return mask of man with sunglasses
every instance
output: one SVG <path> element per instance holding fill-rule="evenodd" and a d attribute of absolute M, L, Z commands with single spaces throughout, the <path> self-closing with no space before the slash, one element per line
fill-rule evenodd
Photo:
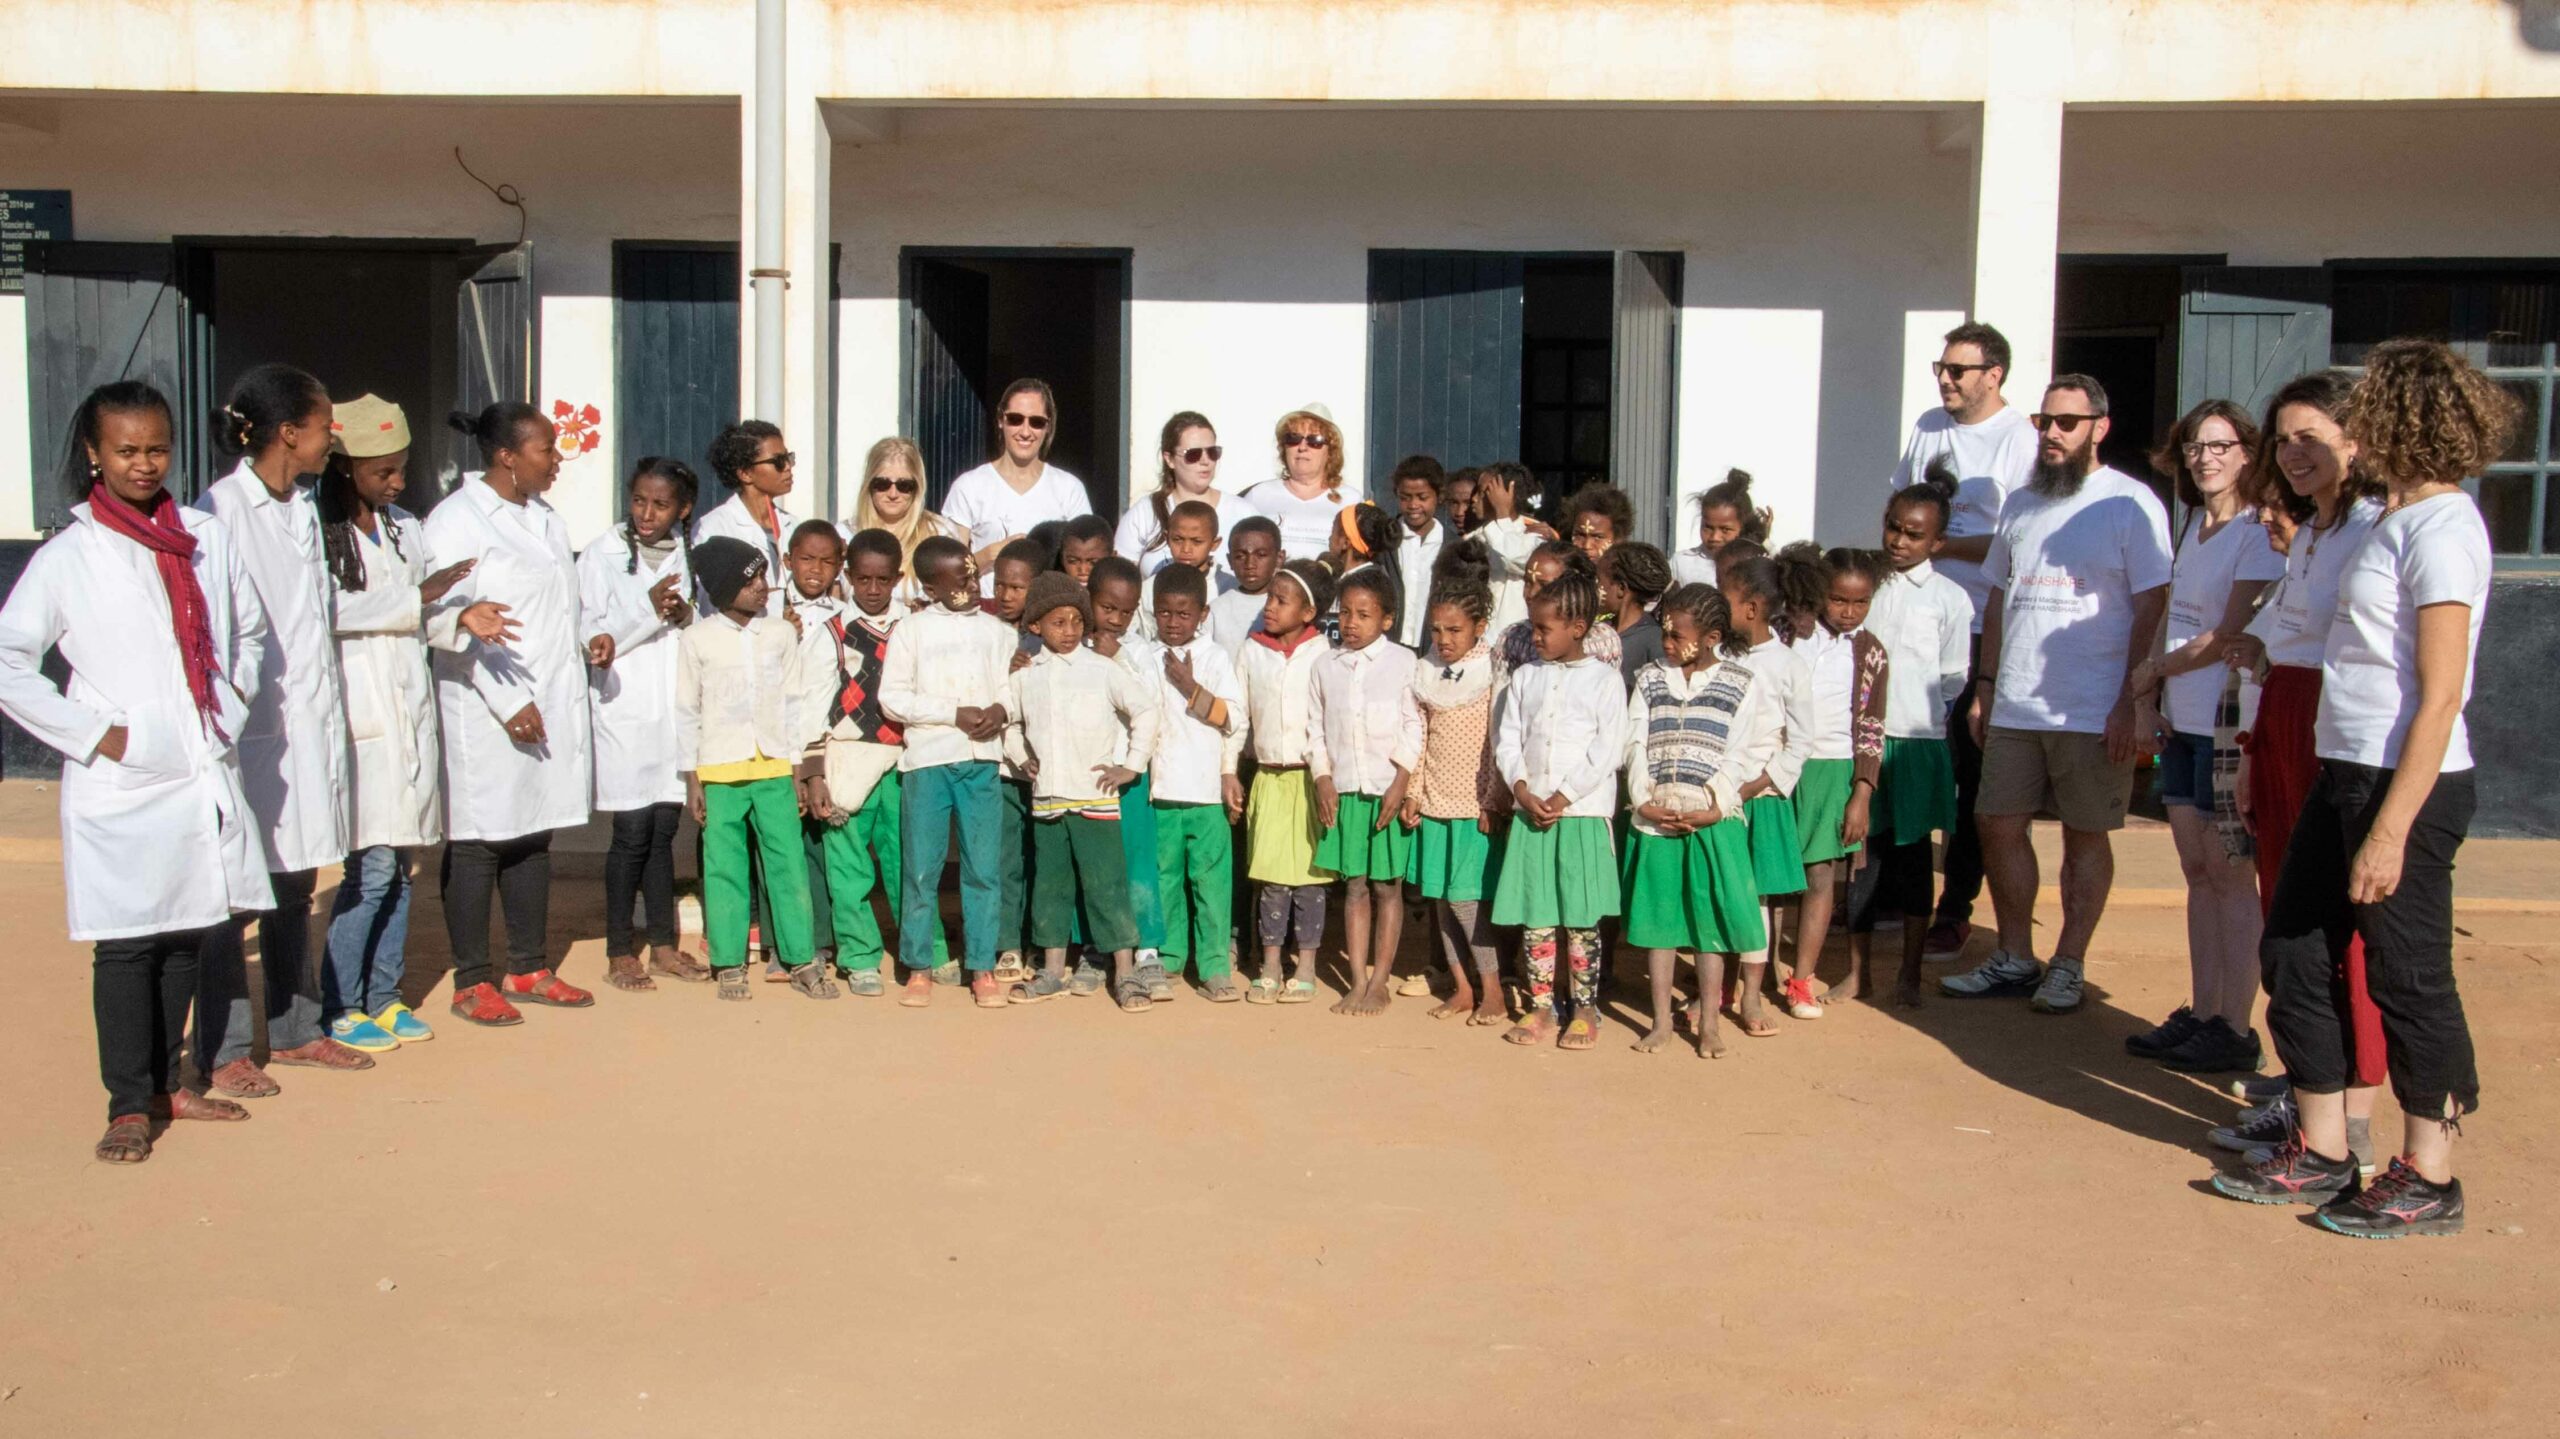
<path fill-rule="evenodd" d="M 2111 833 L 2123 824 L 2135 766 L 2159 726 L 2149 694 L 2132 677 L 2151 653 L 2166 607 L 2172 564 L 2165 510 L 2148 485 L 2098 462 L 2098 448 L 2109 429 L 2107 394 L 2093 377 L 2068 373 L 2052 381 L 2032 422 L 2040 437 L 2035 476 L 2006 506 L 1983 565 L 1989 593 L 1969 718 L 1984 757 L 1976 820 L 2000 941 L 1984 963 L 1941 981 L 1942 992 L 1963 999 L 2028 994 L 2039 1013 L 2071 1013 L 2082 1005 L 2084 960 L 2113 883 Z M 2062 924 L 2045 967 L 2033 955 L 2033 908 L 2040 876 L 2029 833 L 2035 816 L 2048 810 L 2063 823 Z"/>
<path fill-rule="evenodd" d="M 2022 412 L 2007 404 L 2001 390 L 2012 358 L 2009 343 L 1994 326 L 1970 321 L 1946 333 L 1940 358 L 1931 365 L 1941 405 L 1916 421 L 1890 483 L 1896 492 L 1918 481 L 1943 456 L 1959 478 L 1944 542 L 1934 562 L 1937 569 L 1960 584 L 1973 604 L 1977 654 L 1974 674 L 1979 677 L 1979 639 L 1987 590 L 1981 566 L 2008 499 L 2027 483 L 2036 463 L 2037 437 Z M 1982 762 L 1958 702 L 1947 718 L 1948 737 L 1957 783 L 1957 828 L 1949 835 L 1945 859 L 1945 882 L 1924 952 L 1933 960 L 1961 955 L 1970 937 L 1972 909 L 1982 885 L 1982 864 L 1973 821 Z"/>

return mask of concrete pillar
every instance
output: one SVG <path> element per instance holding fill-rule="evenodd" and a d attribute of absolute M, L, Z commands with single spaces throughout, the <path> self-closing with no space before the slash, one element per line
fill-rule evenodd
<path fill-rule="evenodd" d="M 833 438 L 827 426 L 832 388 L 830 332 L 832 235 L 829 186 L 833 142 L 817 95 L 832 26 L 825 7 L 810 0 L 791 0 L 788 23 L 791 42 L 785 72 L 786 155 L 783 173 L 783 266 L 789 273 L 783 308 L 783 396 L 780 413 L 754 416 L 778 423 L 799 460 L 796 487 L 788 507 L 805 515 L 838 518 L 840 507 L 833 475 Z M 758 349 L 753 286 L 746 273 L 757 250 L 759 204 L 755 160 L 756 81 L 751 64 L 742 82 L 740 245 L 740 391 L 742 407 L 752 414 L 758 389 Z"/>
<path fill-rule="evenodd" d="M 2052 96 L 1993 96 L 1982 103 L 1978 140 L 1974 146 L 1972 316 L 1997 327 L 2011 342 L 2014 361 L 2004 390 L 2011 402 L 2032 409 L 2052 373 L 2063 125 L 2063 103 Z"/>

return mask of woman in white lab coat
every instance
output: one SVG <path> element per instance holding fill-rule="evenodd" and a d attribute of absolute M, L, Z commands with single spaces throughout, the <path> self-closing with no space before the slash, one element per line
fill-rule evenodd
<path fill-rule="evenodd" d="M 767 598 L 766 614 L 783 615 L 789 586 L 778 581 L 786 573 L 785 560 L 791 536 L 804 517 L 787 510 L 781 502 L 794 488 L 796 457 L 786 446 L 782 432 L 770 422 L 748 418 L 725 427 L 709 448 L 708 459 L 717 478 L 730 495 L 694 521 L 690 543 L 697 544 L 721 535 L 742 540 L 767 559 L 767 574 L 776 578 Z M 707 598 L 696 595 L 697 612 L 706 617 L 717 612 Z"/>
<path fill-rule="evenodd" d="M 309 918 L 318 869 L 346 857 L 351 825 L 345 696 L 332 634 L 333 603 L 313 495 L 304 481 L 324 468 L 331 441 L 332 405 L 319 381 L 292 366 L 268 364 L 244 373 L 214 417 L 214 440 L 239 463 L 195 502 L 227 526 L 241 562 L 257 587 L 270 632 L 247 726 L 237 742 L 243 785 L 262 829 L 275 906 L 258 917 L 269 1064 L 349 1070 L 372 1068 L 372 1059 L 329 1038 L 322 1021 Z M 256 1062 L 244 964 L 236 954 L 208 967 L 201 980 L 195 1044 L 199 1066 L 216 1092 L 243 1098 L 273 1095 L 278 1087 Z"/>
<path fill-rule="evenodd" d="M 583 637 L 604 637 L 611 645 L 611 664 L 590 670 L 588 692 L 595 744 L 594 806 L 613 820 L 605 877 L 608 983 L 632 992 L 655 989 L 651 970 L 685 981 L 708 982 L 709 968 L 681 951 L 673 883 L 673 844 L 685 797 L 675 745 L 673 697 L 678 633 L 692 618 L 693 575 L 683 545 L 699 484 L 689 466 L 654 455 L 640 460 L 629 483 L 626 522 L 591 543 L 577 562 Z M 635 936 L 632 921 L 635 899 L 643 906 L 645 936 Z M 645 967 L 638 952 L 643 937 L 651 950 Z"/>
<path fill-rule="evenodd" d="M 36 551 L 0 612 L 0 710 L 65 756 L 59 818 L 70 939 L 94 945 L 93 995 L 110 1126 L 95 1150 L 101 1161 L 131 1163 L 148 1158 L 155 1119 L 245 1120 L 244 1107 L 180 1088 L 180 1044 L 202 964 L 233 939 L 233 916 L 267 910 L 272 900 L 259 828 L 248 806 L 233 745 L 250 716 L 241 688 L 259 676 L 267 626 L 254 587 L 219 520 L 181 507 L 163 489 L 173 449 L 168 401 L 148 385 L 122 381 L 91 393 L 75 419 L 73 491 L 85 494 L 66 527 Z M 60 690 L 39 670 L 47 651 L 58 646 L 72 673 Z"/>
<path fill-rule="evenodd" d="M 501 403 L 451 422 L 477 442 L 486 466 L 436 505 L 425 526 L 429 567 L 476 562 L 442 601 L 451 608 L 492 601 L 506 610 L 506 638 L 495 643 L 474 636 L 457 651 L 432 653 L 443 735 L 447 844 L 441 864 L 442 901 L 454 959 L 452 1011 L 466 1021 L 489 1026 L 521 1022 L 512 1000 L 571 1008 L 592 1004 L 592 995 L 558 979 L 546 954 L 552 833 L 586 821 L 590 794 L 591 752 L 584 669 L 611 656 L 581 650 L 575 565 L 562 519 L 542 497 L 556 479 L 560 462 L 553 425 L 529 404 Z M 499 980 L 487 949 L 492 895 L 503 903 L 508 935 L 507 974 Z"/>

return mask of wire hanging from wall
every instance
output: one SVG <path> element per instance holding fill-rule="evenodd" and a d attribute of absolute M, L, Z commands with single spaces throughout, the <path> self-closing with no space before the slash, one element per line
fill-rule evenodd
<path fill-rule="evenodd" d="M 519 231 L 515 243 L 520 245 L 524 242 L 529 223 L 529 215 L 521 191 L 510 183 L 493 184 L 475 172 L 464 159 L 461 147 L 457 145 L 453 151 L 455 161 L 465 174 L 491 193 L 501 204 L 514 209 L 518 215 Z"/>

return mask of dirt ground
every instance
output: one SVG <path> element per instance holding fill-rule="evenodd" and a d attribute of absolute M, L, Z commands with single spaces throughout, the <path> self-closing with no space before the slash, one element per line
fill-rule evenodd
<path fill-rule="evenodd" d="M 734 1006 L 690 986 L 473 1032 L 428 1004 L 439 1037 L 350 1077 L 290 1070 L 245 1126 L 183 1125 L 137 1170 L 90 1161 L 101 1121 L 83 949 L 64 941 L 50 791 L 0 785 L 0 903 L 20 941 L 0 971 L 0 1095 L 0 1434 L 831 1435 L 1775 1434 L 1822 1435 L 2549 1433 L 2560 1398 L 2552 1145 L 2560 1130 L 2557 845 L 2479 843 L 2466 853 L 2459 975 L 2480 1042 L 2487 1103 L 2461 1149 L 2471 1228 L 2462 1238 L 2364 1245 L 2198 1191 L 2214 1162 L 2203 1133 L 2236 1107 L 2221 1090 L 2126 1058 L 2119 1041 L 2183 999 L 2187 973 L 2165 832 L 2127 833 L 2120 893 L 2091 964 L 2092 1004 L 2069 1019 L 1938 1000 L 1914 1015 L 1859 1006 L 1704 1063 L 1684 1049 L 1640 1057 L 1617 1026 L 1595 1053 L 1524 1052 L 1403 1003 L 1375 1020 L 1186 1000 L 1136 1017 L 1096 1000 L 982 1014 L 946 990 L 922 1013 L 883 1000 L 810 1003 L 775 985 Z M 568 855 L 555 894 L 554 941 L 582 984 L 602 970 L 596 861 Z M 414 963 L 444 966 L 437 908 L 421 896 Z"/>

